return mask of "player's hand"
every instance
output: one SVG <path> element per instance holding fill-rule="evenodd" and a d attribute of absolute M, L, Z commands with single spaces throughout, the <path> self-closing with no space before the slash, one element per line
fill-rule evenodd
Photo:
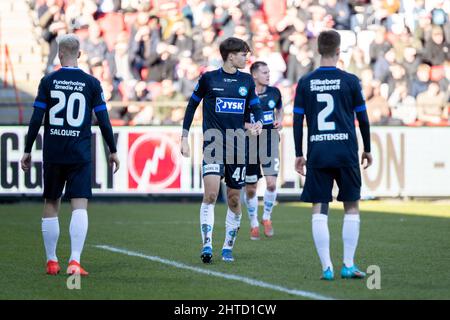
<path fill-rule="evenodd" d="M 306 159 L 303 157 L 296 157 L 295 164 L 295 168 L 296 172 L 303 176 L 305 176 L 305 171 Z"/>
<path fill-rule="evenodd" d="M 362 168 L 366 169 L 370 166 L 372 165 L 373 159 L 371 153 L 367 152 L 363 152 L 361 158 L 361 165 L 364 165 Z M 366 164 L 364 166 L 365 159 L 366 160 Z"/>
<path fill-rule="evenodd" d="M 22 158 L 21 161 L 21 166 L 22 170 L 27 171 L 30 169 L 31 165 L 31 154 L 29 153 L 24 153 Z"/>
<path fill-rule="evenodd" d="M 257 122 L 253 124 L 253 126 L 251 130 L 252 131 L 252 135 L 259 135 L 263 132 L 262 131 L 263 126 L 261 121 L 257 121 Z"/>
<path fill-rule="evenodd" d="M 277 120 L 278 121 L 274 121 L 273 126 L 273 127 L 279 131 L 281 131 L 282 127 L 283 129 L 282 122 Z"/>
<path fill-rule="evenodd" d="M 182 137 L 181 140 L 181 154 L 185 157 L 190 157 L 190 148 L 188 140 L 188 137 Z"/>
<path fill-rule="evenodd" d="M 119 170 L 120 166 L 120 162 L 118 157 L 117 154 L 118 153 L 111 153 L 109 156 L 109 162 L 110 166 L 114 167 L 115 164 L 114 174 L 115 173 Z"/>

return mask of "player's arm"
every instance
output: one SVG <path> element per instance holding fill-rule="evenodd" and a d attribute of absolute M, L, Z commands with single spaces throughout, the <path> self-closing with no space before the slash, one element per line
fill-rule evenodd
<path fill-rule="evenodd" d="M 94 110 L 102 135 L 108 146 L 110 153 L 108 161 L 111 166 L 115 164 L 114 174 L 116 173 L 120 166 L 120 162 L 117 155 L 117 150 L 113 132 L 107 109 L 106 104 L 103 97 L 103 92 L 99 82 L 95 87 L 94 100 L 93 104 L 94 106 L 93 110 Z"/>
<path fill-rule="evenodd" d="M 42 79 L 39 85 L 38 93 L 33 105 L 34 109 L 29 124 L 24 153 L 21 162 L 21 166 L 24 171 L 30 170 L 31 162 L 31 150 L 40 128 L 47 108 L 47 91 L 44 79 Z"/>
<path fill-rule="evenodd" d="M 189 131 L 197 108 L 206 93 L 207 86 L 206 75 L 203 75 L 199 80 L 197 85 L 189 100 L 185 113 L 182 127 L 181 144 L 181 152 L 183 156 L 188 157 L 190 156 L 190 149 L 188 141 Z"/>
<path fill-rule="evenodd" d="M 275 107 L 275 115 L 274 128 L 280 130 L 282 129 L 283 117 L 284 116 L 282 106 L 282 101 L 281 94 L 278 90 L 279 98 L 277 105 Z"/>
<path fill-rule="evenodd" d="M 361 157 L 361 165 L 365 162 L 364 169 L 368 168 L 372 163 L 373 159 L 371 153 L 370 128 L 370 124 L 368 116 L 366 107 L 365 100 L 362 93 L 362 89 L 359 83 L 358 78 L 355 83 L 355 87 L 353 93 L 353 101 L 354 109 L 358 121 L 361 134 L 363 142 L 364 150 Z"/>
<path fill-rule="evenodd" d="M 252 78 L 250 87 L 249 94 L 247 98 L 247 104 L 250 111 L 254 115 L 254 119 L 255 123 L 250 125 L 250 129 L 255 131 L 254 132 L 258 134 L 261 133 L 264 121 L 263 120 L 264 117 L 259 98 L 256 93 L 255 83 L 254 82 Z"/>
<path fill-rule="evenodd" d="M 295 165 L 295 169 L 300 175 L 305 175 L 304 167 L 306 164 L 306 160 L 303 155 L 303 126 L 305 110 L 304 109 L 302 90 L 301 83 L 301 79 L 297 86 L 295 96 L 293 114 L 294 112 L 293 125 L 293 129 L 295 149 L 296 156 Z"/>

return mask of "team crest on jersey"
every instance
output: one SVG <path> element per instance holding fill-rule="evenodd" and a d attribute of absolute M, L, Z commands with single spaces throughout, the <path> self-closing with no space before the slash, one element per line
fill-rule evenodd
<path fill-rule="evenodd" d="M 238 91 L 241 96 L 246 96 L 248 92 L 247 88 L 243 86 L 241 86 Z"/>
<path fill-rule="evenodd" d="M 245 109 L 245 99 L 231 98 L 216 98 L 216 102 L 215 111 L 219 113 L 228 113 L 243 114 Z"/>
<path fill-rule="evenodd" d="M 276 105 L 274 100 L 270 100 L 268 103 L 269 108 L 273 109 L 275 106 Z"/>

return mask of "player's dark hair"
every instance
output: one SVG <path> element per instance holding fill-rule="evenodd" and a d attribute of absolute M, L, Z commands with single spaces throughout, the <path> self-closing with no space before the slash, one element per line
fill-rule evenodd
<path fill-rule="evenodd" d="M 336 49 L 339 48 L 341 42 L 340 35 L 339 33 L 334 30 L 326 30 L 328 31 L 323 31 L 319 34 L 318 41 L 318 53 L 324 57 L 332 57 L 336 55 Z"/>
<path fill-rule="evenodd" d="M 262 61 L 257 61 L 253 63 L 250 68 L 250 72 L 253 76 L 253 73 L 257 71 L 259 68 L 259 67 L 263 66 L 267 66 L 267 63 Z"/>
<path fill-rule="evenodd" d="M 230 53 L 245 52 L 250 52 L 251 50 L 248 44 L 244 41 L 240 39 L 234 37 L 230 37 L 221 42 L 219 47 L 220 53 L 224 62 L 226 61 Z"/>

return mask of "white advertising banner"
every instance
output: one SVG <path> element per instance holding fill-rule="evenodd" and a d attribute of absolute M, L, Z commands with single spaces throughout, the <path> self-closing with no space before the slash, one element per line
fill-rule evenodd
<path fill-rule="evenodd" d="M 92 140 L 92 156 L 93 166 L 92 185 L 94 194 L 126 195 L 165 194 L 202 194 L 201 168 L 202 156 L 202 137 L 201 128 L 192 128 L 190 138 L 191 158 L 183 158 L 179 151 L 180 127 L 113 127 L 122 168 L 114 175 L 107 163 L 108 150 L 103 140 L 99 129 L 94 126 Z M 450 197 L 450 128 L 372 127 L 372 153 L 375 161 L 372 167 L 362 171 L 363 184 L 362 197 Z M 5 126 L 0 128 L 0 195 L 38 195 L 42 193 L 42 151 L 43 143 L 41 130 L 33 147 L 32 156 L 33 162 L 31 170 L 25 173 L 20 168 L 20 159 L 23 153 L 27 127 Z M 294 171 L 295 152 L 291 128 L 285 128 L 281 133 L 280 172 L 278 182 L 279 195 L 300 195 L 304 180 Z M 262 194 L 264 187 L 263 179 L 257 191 Z"/>

